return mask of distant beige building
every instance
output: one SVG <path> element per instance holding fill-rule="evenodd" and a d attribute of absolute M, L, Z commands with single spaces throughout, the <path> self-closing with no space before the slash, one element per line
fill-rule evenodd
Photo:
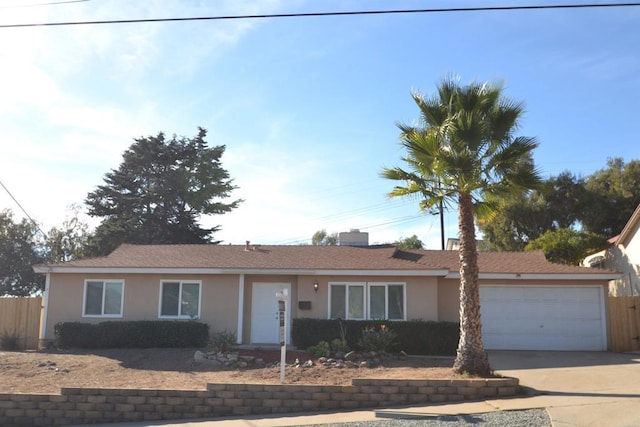
<path fill-rule="evenodd" d="M 446 250 L 451 251 L 455 251 L 459 250 L 460 245 L 459 244 L 459 238 L 448 238 L 447 241 L 446 246 Z M 476 240 L 478 252 L 479 251 L 489 251 L 489 247 L 487 243 L 483 240 Z"/>
<path fill-rule="evenodd" d="M 610 282 L 609 287 L 609 293 L 613 296 L 635 296 L 640 295 L 640 205 L 638 206 L 619 235 L 609 239 L 610 247 L 605 250 L 599 252 L 591 255 L 584 260 L 582 264 L 585 266 L 597 268 L 606 268 L 623 273 L 620 277 Z"/>

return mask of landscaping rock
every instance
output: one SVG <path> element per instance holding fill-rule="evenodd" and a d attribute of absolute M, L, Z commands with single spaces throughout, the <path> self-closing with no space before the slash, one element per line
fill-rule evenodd
<path fill-rule="evenodd" d="M 351 351 L 347 353 L 341 352 L 334 353 L 334 357 L 321 357 L 317 359 L 317 364 L 324 367 L 332 369 L 356 369 L 375 368 L 380 366 L 384 366 L 386 360 L 393 358 L 400 359 L 407 358 L 406 354 L 392 355 L 384 352 L 366 351 L 361 352 L 357 351 Z M 267 367 L 272 368 L 280 368 L 280 362 L 272 362 L 267 364 L 263 359 L 248 355 L 241 355 L 237 352 L 229 352 L 219 353 L 215 352 L 207 353 L 196 351 L 193 360 L 194 364 L 199 364 L 225 370 L 242 369 L 263 368 Z M 297 358 L 293 361 L 286 364 L 290 367 L 307 369 L 316 366 L 313 359 L 305 359 Z"/>
<path fill-rule="evenodd" d="M 344 357 L 345 361 L 346 360 L 352 361 L 358 358 L 359 354 L 355 351 L 351 351 L 347 353 L 346 353 Z"/>

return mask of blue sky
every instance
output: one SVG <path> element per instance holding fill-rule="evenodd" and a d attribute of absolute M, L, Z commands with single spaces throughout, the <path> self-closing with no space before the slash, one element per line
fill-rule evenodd
<path fill-rule="evenodd" d="M 638 131 L 640 88 L 640 7 L 625 8 L 417 14 L 26 28 L 0 29 L 0 116 L 0 179 L 45 230 L 64 221 L 70 204 L 80 204 L 108 170 L 118 167 L 122 153 L 136 138 L 162 132 L 193 137 L 199 125 L 207 129 L 209 144 L 227 146 L 222 162 L 239 187 L 233 195 L 246 201 L 234 212 L 201 220 L 204 225 L 222 225 L 215 237 L 226 243 L 292 244 L 306 242 L 320 228 L 332 233 L 357 228 L 369 232 L 371 244 L 388 242 L 415 234 L 430 248 L 439 248 L 438 217 L 419 213 L 416 200 L 389 200 L 385 195 L 394 184 L 379 177 L 380 169 L 402 164 L 396 122 L 414 123 L 418 116 L 410 91 L 432 94 L 437 82 L 450 73 L 460 76 L 462 84 L 472 80 L 504 82 L 506 96 L 526 103 L 526 111 L 519 134 L 536 137 L 540 145 L 533 157 L 545 177 L 567 170 L 583 176 L 604 167 L 608 157 L 640 158 Z M 0 0 L 0 24 L 249 14 L 479 6 L 478 1 L 329 1 L 279 0 L 255 1 L 103 0 L 36 6 L 39 1 Z M 19 218 L 21 211 L 5 192 L 0 192 L 0 209 L 12 209 Z M 446 214 L 446 237 L 458 235 L 455 214 Z M 482 5 L 532 4 L 524 2 L 486 1 Z"/>

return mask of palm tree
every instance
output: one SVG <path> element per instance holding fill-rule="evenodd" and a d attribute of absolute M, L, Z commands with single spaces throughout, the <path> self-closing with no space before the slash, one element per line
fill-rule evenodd
<path fill-rule="evenodd" d="M 408 166 L 408 171 L 398 167 L 384 169 L 380 176 L 405 183 L 394 187 L 389 196 L 416 196 L 420 198 L 420 209 L 427 210 L 442 203 L 448 206 L 458 203 L 460 250 L 460 338 L 453 370 L 483 376 L 490 372 L 490 365 L 483 346 L 480 313 L 477 251 L 475 233 L 475 218 L 487 217 L 499 207 L 500 201 L 533 188 L 540 182 L 539 174 L 533 164 L 531 152 L 538 145 L 534 138 L 513 136 L 523 111 L 523 104 L 514 102 L 502 96 L 502 86 L 494 84 L 474 82 L 462 87 L 452 78 L 444 78 L 437 88 L 437 96 L 428 99 L 415 92 L 412 96 L 420 111 L 420 127 L 399 124 L 401 144 L 408 153 L 403 159 Z"/>

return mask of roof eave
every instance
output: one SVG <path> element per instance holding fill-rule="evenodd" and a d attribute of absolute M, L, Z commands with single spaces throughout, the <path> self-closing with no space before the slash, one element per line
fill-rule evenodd
<path fill-rule="evenodd" d="M 431 270 L 396 270 L 348 269 L 272 269 L 222 268 L 182 268 L 160 267 L 82 267 L 60 266 L 35 266 L 33 270 L 39 273 L 64 273 L 87 274 L 156 274 L 160 273 L 167 274 L 207 274 L 216 275 L 227 274 L 302 275 L 328 275 L 361 276 L 365 275 L 374 276 L 405 276 L 442 277 L 447 275 L 450 271 L 445 269 Z"/>
<path fill-rule="evenodd" d="M 560 280 L 564 281 L 577 280 L 614 280 L 619 278 L 623 275 L 620 273 L 479 273 L 479 279 L 486 280 Z M 451 279 L 460 279 L 460 274 L 457 272 L 451 272 L 444 278 Z"/>

